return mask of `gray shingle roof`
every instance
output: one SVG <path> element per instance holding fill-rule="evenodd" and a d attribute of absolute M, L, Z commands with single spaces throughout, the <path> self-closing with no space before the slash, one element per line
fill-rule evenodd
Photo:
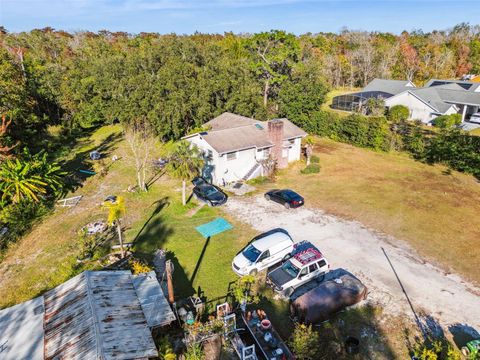
<path fill-rule="evenodd" d="M 273 146 L 268 137 L 268 121 L 260 121 L 246 117 L 230 113 L 225 113 L 206 123 L 210 130 L 200 134 L 208 144 L 214 148 L 219 154 L 252 148 L 263 148 Z M 284 125 L 284 140 L 305 136 L 306 133 L 287 119 L 280 119 Z"/>
<path fill-rule="evenodd" d="M 439 113 L 444 113 L 454 104 L 461 104 L 476 105 L 480 106 L 480 93 L 473 92 L 465 90 L 456 83 L 448 83 L 450 84 L 411 89 L 410 91 L 421 99 L 435 108 Z"/>
<path fill-rule="evenodd" d="M 372 80 L 369 84 L 363 88 L 362 92 L 372 91 L 376 91 L 383 92 L 393 95 L 395 95 L 415 87 L 410 81 L 404 80 L 395 80 L 379 79 L 377 78 Z"/>
<path fill-rule="evenodd" d="M 470 91 L 477 91 L 480 87 L 480 83 L 458 80 L 448 80 L 434 79 L 430 79 L 424 86 L 424 87 L 428 87 L 441 86 L 447 84 L 456 84 L 462 88 L 463 89 Z"/>
<path fill-rule="evenodd" d="M 235 114 L 229 112 L 225 112 L 213 119 L 204 124 L 212 130 L 220 130 L 249 125 L 253 125 L 259 121 L 254 119 Z"/>
<path fill-rule="evenodd" d="M 480 106 L 480 92 L 475 92 L 460 90 L 461 91 L 456 90 L 440 89 L 438 91 L 441 98 L 446 102 L 456 104 L 463 104 L 475 106 Z"/>

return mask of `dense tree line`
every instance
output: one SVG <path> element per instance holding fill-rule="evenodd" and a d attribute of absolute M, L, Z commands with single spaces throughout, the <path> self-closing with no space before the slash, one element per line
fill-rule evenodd
<path fill-rule="evenodd" d="M 362 86 L 375 77 L 409 79 L 419 84 L 432 77 L 445 78 L 457 77 L 469 72 L 480 72 L 480 27 L 461 24 L 450 30 L 425 33 L 418 31 L 396 35 L 385 33 L 371 33 L 345 30 L 338 34 L 325 33 L 296 36 L 279 30 L 251 35 L 236 35 L 229 33 L 222 35 L 196 34 L 190 36 L 164 35 L 145 33 L 134 35 L 104 31 L 69 33 L 48 28 L 21 33 L 9 33 L 3 30 L 0 34 L 0 111 L 14 117 L 16 124 L 12 128 L 12 136 L 26 140 L 43 131 L 49 124 L 59 124 L 68 129 L 95 124 L 109 123 L 115 120 L 126 122 L 139 118 L 147 119 L 161 138 L 177 138 L 223 111 L 229 111 L 262 119 L 285 115 L 295 121 L 302 121 L 323 102 L 328 87 L 349 86 Z"/>
<path fill-rule="evenodd" d="M 436 135 L 426 134 L 419 126 L 410 126 L 398 119 L 402 112 L 387 120 L 381 107 L 369 117 L 357 114 L 342 118 L 320 109 L 330 88 L 342 86 L 363 86 L 375 77 L 413 80 L 418 86 L 430 78 L 455 78 L 467 73 L 480 73 L 480 26 L 461 24 L 449 30 L 426 33 L 415 31 L 398 35 L 344 30 L 338 34 L 324 33 L 297 36 L 281 31 L 237 35 L 228 33 L 222 35 L 198 34 L 187 36 L 142 33 L 135 35 L 105 31 L 69 33 L 48 28 L 19 33 L 9 33 L 0 26 L 0 115 L 4 116 L 0 133 L 0 234 L 8 226 L 10 235 L 0 237 L 0 250 L 28 229 L 32 221 L 47 210 L 61 190 L 63 171 L 46 155 L 55 151 L 59 144 L 49 134 L 48 128 L 54 124 L 63 136 L 62 146 L 74 139 L 77 130 L 118 121 L 128 125 L 139 122 L 146 123 L 161 140 L 175 140 L 225 111 L 265 120 L 276 117 L 287 117 L 311 133 L 382 151 L 393 149 L 409 151 L 416 158 L 431 162 L 442 162 L 453 168 L 480 176 L 479 140 L 453 128 L 444 128 Z"/>

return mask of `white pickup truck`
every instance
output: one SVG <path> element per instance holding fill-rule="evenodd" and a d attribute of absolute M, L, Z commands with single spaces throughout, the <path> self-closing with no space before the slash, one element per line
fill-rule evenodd
<path fill-rule="evenodd" d="M 329 271 L 330 266 L 328 262 L 321 253 L 314 245 L 307 241 L 303 241 L 294 245 L 294 249 L 291 253 L 289 259 L 281 265 L 267 274 L 267 283 L 277 292 L 285 296 L 290 297 L 296 288 L 313 280 L 318 280 L 325 276 Z"/>

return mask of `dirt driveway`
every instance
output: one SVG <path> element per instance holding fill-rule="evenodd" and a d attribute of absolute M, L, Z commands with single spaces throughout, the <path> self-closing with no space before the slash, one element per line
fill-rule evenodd
<path fill-rule="evenodd" d="M 459 276 L 447 274 L 439 268 L 421 258 L 403 242 L 377 233 L 357 222 L 344 220 L 313 209 L 305 208 L 287 210 L 278 204 L 266 201 L 262 196 L 243 198 L 230 198 L 224 209 L 239 220 L 247 223 L 260 232 L 279 227 L 287 229 L 295 241 L 308 240 L 317 245 L 329 260 L 333 268 L 341 267 L 351 272 L 361 279 L 370 289 L 369 300 L 381 305 L 386 313 L 394 315 L 403 314 L 414 318 L 413 313 L 400 286 L 392 267 L 393 266 L 416 312 L 425 314 L 432 317 L 445 328 L 455 323 L 475 328 L 480 333 L 480 289 L 463 281 Z M 387 255 L 392 265 L 387 261 Z M 472 270 L 476 265 L 472 264 Z"/>

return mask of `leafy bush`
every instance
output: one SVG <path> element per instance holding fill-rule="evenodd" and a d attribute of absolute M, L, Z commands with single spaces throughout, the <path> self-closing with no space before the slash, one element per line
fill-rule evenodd
<path fill-rule="evenodd" d="M 158 346 L 159 358 L 161 360 L 176 360 L 176 356 L 170 343 L 168 336 L 162 336 L 158 342 Z"/>
<path fill-rule="evenodd" d="M 318 164 L 320 162 L 320 158 L 318 156 L 314 155 L 313 154 L 310 158 L 311 163 L 314 164 Z"/>
<path fill-rule="evenodd" d="M 261 176 L 257 177 L 246 182 L 252 185 L 261 185 L 270 182 L 270 179 L 268 177 L 264 176 Z"/>
<path fill-rule="evenodd" d="M 446 342 L 442 343 L 443 342 L 436 340 L 432 342 L 429 338 L 426 342 L 418 344 L 414 349 L 413 354 L 417 359 L 422 360 L 461 360 L 461 354 L 456 350 L 452 346 L 452 345 Z"/>
<path fill-rule="evenodd" d="M 320 341 L 320 337 L 318 333 L 313 329 L 311 325 L 297 324 L 295 328 L 292 336 L 291 345 L 294 354 L 298 360 L 313 360 L 318 359 L 318 349 Z"/>
<path fill-rule="evenodd" d="M 401 122 L 407 120 L 410 114 L 409 108 L 403 105 L 395 105 L 389 109 L 388 114 L 387 116 L 389 120 L 396 123 Z"/>
<path fill-rule="evenodd" d="M 18 203 L 13 203 L 6 206 L 0 211 L 0 228 L 6 227 L 9 231 L 7 233 L 0 237 L 0 250 L 5 249 L 9 243 L 13 242 L 26 233 L 31 228 L 34 221 L 38 220 L 48 212 L 48 207 L 43 203 L 36 203 L 24 200 Z"/>
<path fill-rule="evenodd" d="M 259 300 L 259 298 L 255 291 L 252 288 L 256 281 L 255 277 L 252 275 L 247 275 L 238 279 L 234 285 L 232 290 L 232 294 L 236 302 L 240 304 L 244 301 L 248 304 L 253 303 L 257 303 Z"/>
<path fill-rule="evenodd" d="M 205 355 L 202 349 L 200 344 L 195 343 L 195 344 L 189 346 L 187 349 L 186 353 L 184 353 L 184 356 L 185 360 L 203 360 L 205 359 Z"/>
<path fill-rule="evenodd" d="M 303 168 L 305 169 L 300 170 L 301 174 L 311 174 L 318 173 L 320 172 L 320 168 L 319 164 L 313 163 Z"/>
<path fill-rule="evenodd" d="M 436 118 L 432 121 L 434 125 L 442 129 L 450 129 L 457 125 L 458 125 L 462 122 L 460 114 L 452 114 L 450 115 L 443 115 Z"/>
<path fill-rule="evenodd" d="M 143 273 L 146 273 L 152 271 L 153 269 L 141 260 L 135 258 L 131 258 L 129 261 L 129 266 L 133 274 L 136 275 Z"/>
<path fill-rule="evenodd" d="M 442 163 L 456 170 L 470 173 L 480 179 L 480 137 L 469 135 L 458 129 L 452 129 L 450 130 L 442 130 L 438 135 L 431 139 L 425 150 L 425 157 L 427 162 L 432 163 Z"/>

